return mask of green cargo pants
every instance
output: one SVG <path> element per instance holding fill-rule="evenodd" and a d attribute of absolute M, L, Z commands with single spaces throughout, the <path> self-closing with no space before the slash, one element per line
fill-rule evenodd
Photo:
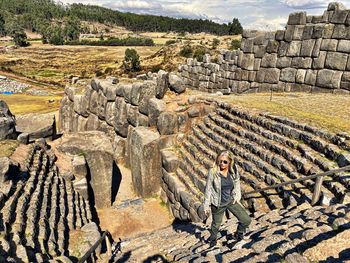
<path fill-rule="evenodd" d="M 211 237 L 215 239 L 217 235 L 221 224 L 222 222 L 223 216 L 227 208 L 234 216 L 236 216 L 239 222 L 238 225 L 237 230 L 236 232 L 243 235 L 250 224 L 251 223 L 251 219 L 246 211 L 241 204 L 237 202 L 233 203 L 232 202 L 222 207 L 218 207 L 211 205 L 212 216 L 211 233 Z"/>

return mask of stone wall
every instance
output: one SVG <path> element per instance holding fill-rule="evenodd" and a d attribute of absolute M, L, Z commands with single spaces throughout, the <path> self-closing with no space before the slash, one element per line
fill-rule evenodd
<path fill-rule="evenodd" d="M 175 105 L 176 110 L 168 110 L 168 105 L 173 99 L 163 98 L 168 89 L 175 91 L 183 92 L 181 80 L 172 73 L 160 72 L 152 76 L 148 80 L 136 82 L 131 84 L 125 83 L 114 84 L 108 80 L 93 79 L 83 94 L 75 94 L 75 89 L 71 87 L 66 87 L 60 110 L 60 130 L 66 132 L 77 132 L 97 130 L 105 132 L 109 137 L 113 147 L 114 157 L 117 163 L 123 163 L 131 169 L 133 182 L 136 192 L 143 197 L 150 196 L 159 192 L 162 174 L 162 167 L 160 155 L 161 150 L 174 145 L 178 133 L 183 133 L 190 129 L 192 120 L 206 114 L 212 110 L 211 106 L 199 104 L 188 105 L 180 102 Z M 112 175 L 102 175 L 107 177 Z"/>
<path fill-rule="evenodd" d="M 208 55 L 204 56 L 203 62 L 199 62 L 194 59 L 188 59 L 187 64 L 178 68 L 188 88 L 211 92 L 235 93 L 276 91 L 277 92 L 292 92 L 296 91 L 346 93 L 350 93 L 350 59 L 348 59 L 350 51 L 350 11 L 345 9 L 343 5 L 336 3 L 330 3 L 323 15 L 317 16 L 307 16 L 306 12 L 299 12 L 290 14 L 285 30 L 279 30 L 275 32 L 260 32 L 252 30 L 244 30 L 242 37 L 241 49 L 234 51 L 222 51 L 215 62 Z"/>

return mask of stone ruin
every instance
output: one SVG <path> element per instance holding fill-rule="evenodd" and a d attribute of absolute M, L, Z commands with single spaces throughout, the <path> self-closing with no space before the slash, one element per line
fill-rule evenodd
<path fill-rule="evenodd" d="M 208 54 L 204 56 L 203 62 L 199 62 L 194 59 L 188 59 L 187 64 L 178 68 L 188 88 L 214 93 L 219 91 L 225 94 L 230 93 L 265 92 L 273 91 L 278 92 L 294 92 L 292 91 L 341 93 L 350 94 L 350 59 L 348 59 L 350 51 L 350 36 L 349 32 L 350 20 L 349 11 L 341 4 L 332 2 L 322 16 L 308 16 L 305 11 L 290 14 L 285 30 L 279 30 L 275 32 L 261 32 L 254 30 L 244 30 L 240 50 L 230 51 L 223 50 L 215 62 Z"/>
<path fill-rule="evenodd" d="M 174 217 L 188 223 L 184 225 L 174 224 L 170 227 L 122 242 L 122 251 L 113 258 L 112 262 L 138 261 L 142 258 L 179 261 L 184 262 L 199 262 L 216 260 L 246 262 L 308 262 L 322 259 L 340 261 L 349 258 L 349 246 L 340 242 L 350 237 L 350 187 L 349 172 L 338 173 L 323 182 L 320 199 L 315 207 L 310 205 L 315 182 L 310 180 L 250 195 L 242 201 L 252 214 L 253 222 L 249 230 L 247 243 L 239 249 L 229 249 L 231 241 L 226 234 L 235 230 L 236 220 L 225 222 L 219 241 L 223 243 L 222 249 L 209 247 L 201 241 L 208 236 L 201 222 L 205 219 L 202 202 L 207 170 L 211 167 L 218 152 L 228 148 L 235 154 L 235 161 L 242 172 L 241 185 L 244 193 L 272 185 L 350 165 L 350 135 L 346 133 L 335 134 L 291 119 L 266 113 L 256 113 L 224 102 L 218 97 L 198 95 L 188 97 L 180 95 L 186 88 L 227 92 L 279 90 L 288 91 L 316 90 L 323 88 L 346 92 L 347 62 L 337 58 L 348 56 L 342 48 L 347 38 L 338 39 L 341 29 L 346 27 L 348 10 L 342 10 L 341 5 L 332 3 L 322 17 L 309 17 L 304 13 L 291 14 L 286 31 L 277 31 L 266 43 L 266 35 L 257 37 L 251 32 L 244 32 L 241 52 L 226 53 L 217 63 L 210 63 L 207 55 L 203 64 L 190 60 L 188 65 L 182 66 L 179 74 L 161 71 L 132 83 L 118 83 L 112 79 L 94 79 L 81 95 L 72 87 L 66 87 L 60 110 L 60 131 L 65 134 L 59 139 L 56 153 L 41 140 L 31 145 L 24 163 L 17 164 L 9 159 L 2 159 L 1 183 L 0 259 L 14 262 L 22 260 L 40 262 L 51 260 L 68 262 L 78 259 L 100 237 L 95 222 L 95 208 L 111 207 L 117 193 L 118 164 L 123 164 L 131 169 L 134 188 L 138 195 L 147 197 L 159 194 Z M 71 155 L 71 166 L 65 171 L 55 158 L 62 153 Z M 71 248 L 77 230 L 84 239 L 85 247 Z M 326 247 L 333 247 L 322 255 L 315 256 L 316 251 Z M 307 82 L 309 74 L 314 74 L 314 83 Z M 320 62 L 323 68 L 312 68 Z M 330 73 L 332 84 L 326 82 Z M 35 234 L 29 235 L 28 231 L 33 229 Z M 346 64 L 340 68 L 338 63 Z"/>

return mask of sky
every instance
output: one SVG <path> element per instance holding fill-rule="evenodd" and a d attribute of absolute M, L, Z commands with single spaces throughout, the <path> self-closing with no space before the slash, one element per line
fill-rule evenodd
<path fill-rule="evenodd" d="M 329 2 L 334 1 L 318 0 L 191 0 L 113 0 L 59 0 L 63 3 L 79 3 L 97 5 L 124 12 L 129 12 L 141 14 L 147 14 L 168 16 L 175 17 L 197 18 L 208 19 L 220 23 L 228 23 L 234 18 L 238 18 L 244 28 L 264 30 L 272 30 L 283 29 L 288 19 L 289 13 L 300 11 L 306 11 L 308 15 L 322 15 L 327 8 Z M 343 0 L 342 3 L 350 10 L 350 0 Z"/>

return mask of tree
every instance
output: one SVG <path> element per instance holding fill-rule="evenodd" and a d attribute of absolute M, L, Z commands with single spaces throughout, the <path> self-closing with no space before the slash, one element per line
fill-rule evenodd
<path fill-rule="evenodd" d="M 127 48 L 125 52 L 125 56 L 123 64 L 125 69 L 128 71 L 138 71 L 141 69 L 139 57 L 136 50 Z"/>
<path fill-rule="evenodd" d="M 30 45 L 28 41 L 27 40 L 27 36 L 23 29 L 18 29 L 20 30 L 13 31 L 11 35 L 16 46 L 25 47 Z"/>
<path fill-rule="evenodd" d="M 243 28 L 242 26 L 237 18 L 233 18 L 232 23 L 229 23 L 229 34 L 231 35 L 235 35 L 242 34 L 243 32 Z"/>
<path fill-rule="evenodd" d="M 48 30 L 48 40 L 47 42 L 54 45 L 63 45 L 64 43 L 64 36 L 61 27 L 57 25 L 52 25 L 54 26 L 50 26 L 50 27 Z"/>
<path fill-rule="evenodd" d="M 79 39 L 80 32 L 81 28 L 79 19 L 71 16 L 66 19 L 64 29 L 64 37 L 66 41 L 70 41 Z"/>
<path fill-rule="evenodd" d="M 5 26 L 5 21 L 2 15 L 0 13 L 0 36 L 2 36 L 6 35 Z"/>

